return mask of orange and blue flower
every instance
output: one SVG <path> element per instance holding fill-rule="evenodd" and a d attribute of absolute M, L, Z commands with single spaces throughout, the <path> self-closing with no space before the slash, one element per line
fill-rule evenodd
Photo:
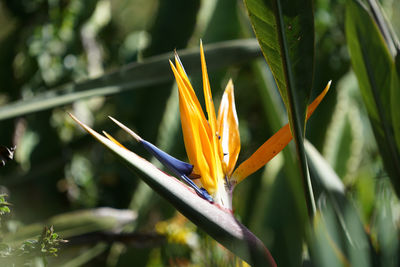
<path fill-rule="evenodd" d="M 235 186 L 247 177 L 262 167 L 281 151 L 293 139 L 288 123 L 262 145 L 246 160 L 235 169 L 241 146 L 240 142 L 239 123 L 236 111 L 233 84 L 230 79 L 223 94 L 217 115 L 213 101 L 202 43 L 200 49 L 203 84 L 203 88 L 207 118 L 204 113 L 178 55 L 175 53 L 175 64 L 170 61 L 170 65 L 176 80 L 179 90 L 179 101 L 180 115 L 185 147 L 190 164 L 179 160 L 162 151 L 152 144 L 146 141 L 121 123 L 110 117 L 117 124 L 131 135 L 162 163 L 173 174 L 183 180 L 196 191 L 198 195 L 225 208 L 232 210 L 232 193 Z M 306 117 L 308 119 L 322 100 L 330 88 L 330 81 L 323 91 L 308 107 Z M 105 133 L 108 138 L 115 143 L 122 146 L 119 142 Z"/>

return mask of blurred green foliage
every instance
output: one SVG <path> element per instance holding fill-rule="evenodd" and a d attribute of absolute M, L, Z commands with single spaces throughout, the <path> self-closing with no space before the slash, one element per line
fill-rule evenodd
<path fill-rule="evenodd" d="M 21 266 L 32 265 L 35 261 L 39 264 L 47 265 L 47 256 L 57 256 L 57 252 L 61 244 L 68 241 L 61 239 L 58 234 L 54 232 L 53 226 L 50 227 L 44 226 L 42 233 L 38 238 L 25 240 L 20 244 L 15 245 L 10 243 L 4 242 L 4 238 L 8 231 L 7 226 L 8 221 L 10 212 L 11 212 L 8 206 L 12 205 L 4 199 L 8 196 L 5 194 L 0 195 L 0 220 L 1 224 L 0 239 L 1 237 L 0 246 L 0 262 L 2 266 Z"/>
<path fill-rule="evenodd" d="M 62 229 L 77 241 L 65 245 L 49 263 L 59 266 L 130 266 L 133 262 L 139 266 L 235 265 L 238 259 L 177 213 L 174 208 L 150 189 L 115 157 L 78 128 L 66 115 L 66 111 L 72 112 L 95 129 L 104 129 L 138 154 L 147 158 L 148 154 L 139 147 L 133 146 L 129 139 L 107 119 L 108 115 L 116 117 L 144 137 L 180 159 L 186 159 L 180 127 L 176 88 L 171 81 L 127 91 L 111 96 L 99 96 L 46 110 L 0 121 L 0 144 L 9 147 L 16 145 L 15 160 L 0 168 L 1 192 L 7 193 L 14 207 L 6 225 L 12 233 L 28 233 L 23 239 L 40 235 L 45 221 L 70 222 Z M 388 169 L 383 159 L 380 142 L 374 135 L 374 122 L 369 121 L 368 106 L 364 102 L 350 59 L 345 31 L 345 15 L 349 0 L 314 0 L 315 34 L 315 74 L 310 99 L 314 99 L 330 79 L 334 82 L 330 91 L 307 125 L 306 137 L 330 165 L 313 176 L 334 174 L 342 190 L 319 190 L 313 181 L 318 212 L 315 219 L 313 241 L 305 247 L 300 210 L 287 176 L 299 179 L 292 146 L 288 147 L 264 168 L 247 179 L 237 188 L 234 198 L 235 215 L 265 243 L 280 266 L 338 266 L 350 264 L 354 266 L 399 266 L 399 201 L 390 178 L 399 180 Z M 0 106 L 56 90 L 65 83 L 75 83 L 103 76 L 114 70 L 122 70 L 125 65 L 178 49 L 197 48 L 201 37 L 205 44 L 254 37 L 251 24 L 242 1 L 217 0 L 188 1 L 182 0 L 2 0 L 0 7 Z M 227 81 L 231 77 L 234 82 L 242 145 L 239 164 L 286 122 L 287 118 L 273 77 L 263 58 L 209 72 L 214 98 L 220 98 Z M 378 3 L 391 29 L 400 35 L 400 2 L 395 0 L 383 0 Z M 159 230 L 166 221 L 185 231 L 187 239 L 177 241 L 174 231 Z M 195 74 L 190 78 L 201 100 L 201 75 Z M 50 244 L 58 240 L 50 228 L 40 243 Z M 104 218 L 99 215 L 97 207 L 109 207 Z M 8 207 L 0 196 L 0 212 L 7 212 Z M 371 14 L 368 0 L 364 2 L 366 13 Z M 43 248 L 48 252 L 54 252 L 51 246 Z M 382 66 L 373 65 L 374 69 L 381 70 Z"/>

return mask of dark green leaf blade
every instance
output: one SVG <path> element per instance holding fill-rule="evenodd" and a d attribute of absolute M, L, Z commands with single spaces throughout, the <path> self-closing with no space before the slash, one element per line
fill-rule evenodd
<path fill-rule="evenodd" d="M 313 6 L 311 0 L 280 1 L 276 0 L 244 0 L 256 35 L 259 42 L 263 53 L 270 67 L 288 112 L 290 126 L 292 131 L 300 163 L 308 210 L 310 215 L 315 211 L 315 207 L 303 142 L 304 136 L 306 110 L 312 85 L 314 68 L 314 23 Z"/>
<path fill-rule="evenodd" d="M 398 107 L 398 102 L 400 98 L 400 54 L 397 54 L 396 58 L 395 59 L 395 64 L 392 71 L 391 90 L 391 113 L 395 139 L 397 145 L 397 149 L 399 152 L 400 148 L 400 113 Z"/>
<path fill-rule="evenodd" d="M 270 67 L 286 106 L 289 111 L 293 108 L 289 101 L 295 100 L 297 108 L 302 120 L 304 126 L 305 112 L 312 86 L 314 66 L 314 22 L 312 5 L 312 1 L 277 1 L 271 0 L 267 1 L 251 0 L 246 0 L 245 3 L 255 32 L 263 53 Z"/>
<path fill-rule="evenodd" d="M 346 22 L 346 36 L 351 60 L 367 110 L 378 146 L 382 157 L 385 168 L 392 180 L 392 182 L 398 194 L 400 193 L 400 161 L 400 156 L 395 144 L 393 132 L 392 118 L 390 106 L 391 106 L 391 75 L 394 62 L 379 30 L 368 11 L 362 5 L 359 1 L 352 0 L 347 1 Z"/>

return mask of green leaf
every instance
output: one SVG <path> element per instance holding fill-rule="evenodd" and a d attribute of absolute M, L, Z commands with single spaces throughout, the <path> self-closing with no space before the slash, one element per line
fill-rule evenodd
<path fill-rule="evenodd" d="M 397 38 L 394 33 L 395 32 L 392 32 L 390 27 L 383 14 L 382 13 L 382 9 L 380 5 L 378 4 L 377 0 L 368 0 L 367 2 L 370 9 L 372 15 L 384 39 L 386 44 L 387 44 L 388 48 L 392 55 L 396 55 L 396 48 Z"/>
<path fill-rule="evenodd" d="M 302 259 L 305 231 L 304 222 L 305 224 L 304 215 L 298 212 L 298 203 L 296 195 L 292 193 L 290 180 L 286 178 L 286 172 L 280 172 L 270 185 L 266 186 L 260 185 L 259 190 L 263 192 L 262 197 L 256 204 L 258 204 L 256 217 L 253 221 L 252 227 L 259 235 L 267 244 L 277 262 L 278 266 L 291 266 L 293 267 L 302 266 Z M 287 168 L 286 163 L 282 170 Z M 268 180 L 272 179 L 269 175 Z"/>
<path fill-rule="evenodd" d="M 84 129 L 105 146 L 121 158 L 132 168 L 139 171 L 143 180 L 158 193 L 172 204 L 176 209 L 201 228 L 216 240 L 248 263 L 261 266 L 276 266 L 275 262 L 267 249 L 259 239 L 235 218 L 231 212 L 207 201 L 200 197 L 190 188 L 175 178 L 165 173 L 158 169 L 152 164 L 125 148 L 120 146 L 103 136 L 99 134 L 72 116 Z"/>
<path fill-rule="evenodd" d="M 369 249 L 373 247 L 361 221 L 358 215 L 357 209 L 353 202 L 346 198 L 344 185 L 335 172 L 314 147 L 310 143 L 306 142 L 306 150 L 310 165 L 310 171 L 316 193 L 316 199 L 318 199 L 318 212 L 314 218 L 314 230 L 313 235 L 314 241 L 311 245 L 311 261 L 317 266 L 368 266 L 369 255 L 373 255 Z"/>
<path fill-rule="evenodd" d="M 169 53 L 148 58 L 144 61 L 126 65 L 115 71 L 104 75 L 98 78 L 89 80 L 79 83 L 69 83 L 41 94 L 29 99 L 17 101 L 6 105 L 0 108 L 0 121 L 3 120 L 68 104 L 78 100 L 98 96 L 104 96 L 163 83 L 174 80 L 168 63 L 168 59 L 173 57 L 173 53 Z M 213 69 L 231 65 L 237 63 L 244 62 L 260 56 L 259 46 L 255 40 L 248 39 L 216 43 L 205 47 L 205 51 L 209 59 L 207 64 L 210 69 Z M 201 68 L 199 63 L 198 48 L 186 49 L 179 52 L 181 59 L 185 61 L 185 68 L 191 73 L 199 72 Z"/>
<path fill-rule="evenodd" d="M 338 102 L 333 112 L 332 118 L 328 128 L 328 132 L 323 149 L 323 155 L 341 179 L 341 180 L 346 181 L 354 175 L 360 167 L 361 158 L 360 155 L 362 153 L 363 145 L 367 138 L 363 133 L 363 127 L 360 113 L 358 109 L 356 108 L 357 104 L 350 96 L 350 83 L 356 84 L 356 79 L 353 72 L 351 78 L 338 83 L 338 93 L 337 98 Z"/>
<path fill-rule="evenodd" d="M 351 236 L 349 232 L 348 227 L 345 222 L 345 216 L 343 208 L 348 207 L 348 203 L 345 197 L 345 186 L 330 165 L 325 160 L 315 147 L 310 143 L 306 141 L 305 146 L 309 164 L 311 177 L 314 187 L 316 198 L 318 205 L 318 212 L 314 218 L 314 231 L 313 233 L 317 243 L 321 242 L 321 244 L 313 244 L 312 250 L 316 250 L 317 257 L 314 252 L 312 255 L 315 260 L 328 260 L 341 261 L 345 260 L 342 256 L 340 250 L 337 249 L 335 243 L 342 243 L 331 239 L 330 242 L 325 242 L 326 236 L 329 240 L 329 231 L 332 238 L 337 238 L 338 236 L 345 237 L 344 242 L 351 242 Z M 321 216 L 327 216 L 326 211 L 327 205 L 331 209 L 329 212 L 328 217 L 321 221 Z M 323 228 L 331 226 L 331 229 L 325 229 Z M 338 224 L 333 227 L 332 224 Z M 321 231 L 324 233 L 321 237 Z"/>
<path fill-rule="evenodd" d="M 295 1 L 285 1 L 269 0 L 265 1 L 257 0 L 244 0 L 256 35 L 259 41 L 262 51 L 271 69 L 282 97 L 289 112 L 294 107 L 289 101 L 295 101 L 296 103 L 298 114 L 302 116 L 302 120 L 301 124 L 304 125 L 306 106 L 307 106 L 313 78 L 314 44 L 314 26 L 312 6 L 312 1 L 297 0 Z"/>
<path fill-rule="evenodd" d="M 355 0 L 347 0 L 346 21 L 346 36 L 351 60 L 367 110 L 378 146 L 386 169 L 398 194 L 400 194 L 400 156 L 395 144 L 392 121 L 391 106 L 391 75 L 394 62 L 390 54 L 387 46 L 376 24 L 368 12 L 361 3 Z"/>
<path fill-rule="evenodd" d="M 70 257 L 69 259 L 66 263 L 60 264 L 57 266 L 68 267 L 83 266 L 91 260 L 95 258 L 108 249 L 108 244 L 101 242 L 95 246 L 83 251 L 71 259 Z"/>
<path fill-rule="evenodd" d="M 263 53 L 270 67 L 288 112 L 289 120 L 290 125 L 296 146 L 300 164 L 309 215 L 314 213 L 315 207 L 306 158 L 303 144 L 306 110 L 312 85 L 314 68 L 314 21 L 312 0 L 306 0 L 282 1 L 276 0 L 245 0 L 246 7 L 248 11 L 256 36 L 260 44 Z"/>
<path fill-rule="evenodd" d="M 341 195 L 341 199 L 345 197 L 345 188 L 342 182 L 338 176 L 329 164 L 325 160 L 315 147 L 310 143 L 306 141 L 305 146 L 310 165 L 310 172 L 312 175 L 313 180 L 313 184 L 316 184 L 315 189 L 320 189 L 315 191 L 321 191 L 315 195 L 317 196 L 322 193 L 333 194 Z"/>
<path fill-rule="evenodd" d="M 392 70 L 391 91 L 391 109 L 392 121 L 394 132 L 395 139 L 397 144 L 397 149 L 399 152 L 400 148 L 400 114 L 398 106 L 398 102 L 400 98 L 400 54 L 397 54 L 396 58 L 395 59 L 395 64 Z"/>

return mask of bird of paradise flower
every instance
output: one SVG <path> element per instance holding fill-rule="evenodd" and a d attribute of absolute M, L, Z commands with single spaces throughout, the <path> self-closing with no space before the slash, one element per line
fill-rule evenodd
<path fill-rule="evenodd" d="M 114 122 L 136 139 L 140 143 L 175 175 L 183 180 L 196 191 L 198 195 L 227 209 L 232 210 L 232 194 L 235 186 L 247 177 L 262 167 L 281 151 L 293 139 L 288 123 L 262 145 L 246 160 L 235 169 L 236 164 L 241 147 L 240 143 L 239 126 L 234 97 L 234 89 L 232 81 L 228 82 L 222 97 L 217 116 L 213 102 L 204 53 L 203 46 L 200 42 L 200 51 L 204 94 L 207 118 L 204 113 L 178 55 L 175 52 L 175 64 L 169 61 L 179 89 L 179 101 L 180 115 L 185 146 L 190 164 L 179 160 L 162 151 L 142 138 L 120 122 L 110 116 Z M 323 91 L 307 108 L 306 119 L 307 121 L 329 90 L 331 82 L 329 82 Z M 90 133 L 93 134 L 92 130 L 70 114 L 72 118 Z M 107 138 L 119 146 L 124 147 L 110 135 L 104 132 Z"/>

